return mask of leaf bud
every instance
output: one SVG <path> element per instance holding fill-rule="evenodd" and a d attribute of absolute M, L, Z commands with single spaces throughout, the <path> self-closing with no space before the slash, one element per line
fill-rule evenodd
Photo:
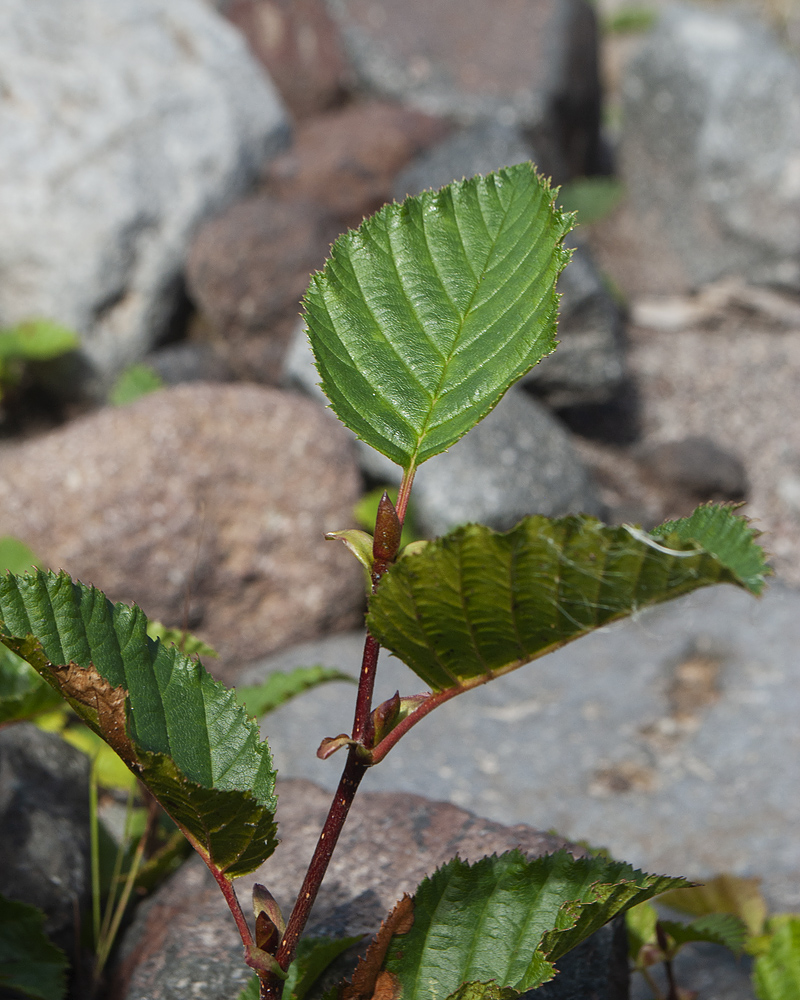
<path fill-rule="evenodd" d="M 378 505 L 373 546 L 373 556 L 375 560 L 386 563 L 394 561 L 399 548 L 402 529 L 395 506 L 385 490 Z"/>

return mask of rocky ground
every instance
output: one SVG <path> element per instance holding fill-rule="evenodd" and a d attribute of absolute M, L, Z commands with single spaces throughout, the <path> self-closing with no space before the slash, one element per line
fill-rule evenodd
<path fill-rule="evenodd" d="M 209 669 L 229 682 L 312 661 L 357 670 L 358 642 L 348 632 L 364 615 L 360 572 L 343 548 L 320 542 L 322 532 L 352 524 L 352 507 L 366 487 L 396 479 L 398 470 L 361 447 L 323 411 L 298 318 L 299 297 L 336 235 L 391 199 L 531 157 L 560 184 L 617 171 L 627 189 L 620 205 L 575 232 L 573 262 L 561 280 L 561 347 L 506 397 L 483 424 L 419 474 L 415 495 L 418 526 L 429 535 L 474 518 L 504 530 L 532 508 L 554 516 L 577 509 L 649 526 L 712 499 L 740 502 L 763 534 L 778 579 L 761 604 L 721 587 L 612 628 L 548 657 L 530 676 L 522 671 L 442 709 L 440 726 L 422 727 L 375 772 L 373 790 L 419 792 L 452 803 L 427 809 L 471 831 L 490 817 L 488 846 L 555 826 L 565 836 L 599 842 L 642 866 L 706 876 L 720 869 L 761 876 L 772 907 L 800 907 L 796 793 L 800 546 L 800 10 L 791 0 L 756 9 L 654 5 L 663 17 L 654 32 L 619 27 L 633 12 L 620 0 L 603 0 L 595 11 L 580 0 L 504 1 L 502 19 L 482 0 L 328 0 L 169 0 L 128 0 L 118 6 L 63 0 L 81 19 L 81 45 L 70 48 L 44 0 L 13 1 L 0 10 L 0 152 L 0 327 L 34 314 L 56 315 L 81 333 L 81 351 L 64 363 L 42 366 L 3 399 L 0 455 L 0 533 L 21 537 L 44 559 L 173 625 L 188 624 L 223 654 Z M 226 1000 L 243 972 L 225 958 L 220 976 L 198 963 L 195 945 L 239 958 L 234 936 L 219 945 L 214 902 L 204 909 L 196 941 L 161 934 L 179 908 L 208 894 L 197 867 L 190 866 L 139 920 L 118 975 L 119 997 L 153 997 L 152 974 L 171 999 Z M 330 786 L 337 767 L 312 755 L 319 738 L 349 725 L 351 691 L 325 687 L 270 717 L 265 727 L 283 775 Z M 750 1000 L 748 971 L 700 952 L 687 959 L 686 981 L 705 1000 Z M 167 386 L 122 410 L 106 406 L 108 389 L 125 364 L 143 359 Z M 398 663 L 387 663 L 383 694 L 420 686 Z M 296 784 L 287 794 L 289 826 L 299 797 L 317 801 L 320 791 Z M 52 928 L 69 938 L 69 900 L 60 900 Z M 16 769 L 21 736 L 0 751 Z M 79 829 L 72 846 L 85 859 L 85 837 Z"/>

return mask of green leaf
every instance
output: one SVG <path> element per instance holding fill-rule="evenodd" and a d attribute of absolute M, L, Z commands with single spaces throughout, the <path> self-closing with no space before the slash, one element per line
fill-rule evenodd
<path fill-rule="evenodd" d="M 701 917 L 687 924 L 664 920 L 660 921 L 662 927 L 673 940 L 678 947 L 690 942 L 703 942 L 717 944 L 737 953 L 742 950 L 747 934 L 746 926 L 741 919 L 731 914 L 716 913 Z"/>
<path fill-rule="evenodd" d="M 479 176 L 387 206 L 336 241 L 323 271 L 313 276 L 304 301 L 307 326 L 323 388 L 339 418 L 367 443 L 407 470 L 448 448 L 493 408 L 511 384 L 554 348 L 557 302 L 555 283 L 570 254 L 561 244 L 573 221 L 553 206 L 553 192 L 528 162 L 483 177 Z"/>
<path fill-rule="evenodd" d="M 367 625 L 377 640 L 400 658 L 436 692 L 457 687 L 468 689 L 507 672 L 591 631 L 645 607 L 715 583 L 730 582 L 758 594 L 767 568 L 747 521 L 725 507 L 701 509 L 710 512 L 687 533 L 685 522 L 673 522 L 669 533 L 657 528 L 653 536 L 630 526 L 607 527 L 589 516 L 570 516 L 558 519 L 531 516 L 504 534 L 479 525 L 466 525 L 425 546 L 419 553 L 402 558 L 388 570 L 371 599 Z"/>
<path fill-rule="evenodd" d="M 303 938 L 299 941 L 295 959 L 289 967 L 283 993 L 284 1000 L 302 1000 L 333 961 L 349 948 L 361 940 L 362 936 L 341 938 Z M 255 974 L 238 995 L 237 1000 L 259 1000 L 260 995 L 259 978 Z"/>
<path fill-rule="evenodd" d="M 44 914 L 34 906 L 14 901 L 0 895 L 0 989 L 14 990 L 35 1000 L 62 1000 L 66 993 L 66 972 L 68 965 L 66 957 L 62 951 L 50 942 L 44 931 Z"/>
<path fill-rule="evenodd" d="M 143 396 L 151 393 L 163 387 L 164 383 L 156 371 L 146 364 L 140 363 L 129 366 L 123 371 L 114 384 L 109 394 L 109 402 L 115 406 L 124 406 Z"/>
<path fill-rule="evenodd" d="M 759 533 L 748 526 L 747 520 L 734 514 L 736 508 L 729 505 L 703 504 L 688 517 L 677 520 L 667 521 L 653 529 L 652 533 L 655 537 L 667 539 L 674 534 L 681 542 L 690 543 L 695 542 L 717 558 L 724 565 L 730 567 L 737 577 L 737 584 L 759 595 L 764 585 L 764 577 L 769 571 L 765 563 L 764 551 L 754 542 Z"/>
<path fill-rule="evenodd" d="M 327 682 L 336 681 L 356 682 L 352 676 L 339 670 L 316 665 L 311 667 L 299 667 L 287 672 L 276 671 L 270 674 L 261 685 L 238 687 L 235 692 L 237 700 L 246 708 L 249 715 L 259 717 L 275 709 L 300 694 Z"/>
<path fill-rule="evenodd" d="M 234 693 L 208 675 L 201 663 L 147 636 L 147 619 L 139 608 L 109 602 L 100 591 L 72 581 L 67 575 L 40 571 L 35 576 L 0 579 L 0 641 L 23 657 L 66 698 L 81 718 L 117 752 L 130 769 L 146 784 L 212 868 L 232 878 L 250 872 L 271 855 L 275 847 L 275 774 L 267 744 L 260 741 L 258 728 L 236 701 Z"/>
<path fill-rule="evenodd" d="M 780 922 L 770 940 L 768 952 L 755 960 L 753 979 L 756 994 L 760 1000 L 796 1000 L 800 995 L 800 915 Z"/>
<path fill-rule="evenodd" d="M 25 360 L 48 360 L 59 356 L 79 346 L 79 339 L 76 333 L 54 322 L 43 319 L 32 319 L 19 324 L 12 328 L 0 331 L 0 360 L 20 359 Z"/>
<path fill-rule="evenodd" d="M 601 177 L 582 178 L 564 185 L 560 190 L 558 198 L 559 207 L 568 212 L 575 212 L 577 225 L 585 225 L 598 221 L 611 213 L 620 202 L 624 194 L 624 186 L 616 179 Z"/>
<path fill-rule="evenodd" d="M 414 898 L 414 920 L 410 931 L 392 938 L 384 967 L 400 981 L 403 1000 L 444 1000 L 454 994 L 465 997 L 503 997 L 507 994 L 463 989 L 467 985 L 495 983 L 492 988 L 520 993 L 545 983 L 555 975 L 554 962 L 618 913 L 670 887 L 683 884 L 683 880 L 645 874 L 625 864 L 598 857 L 575 859 L 565 851 L 529 860 L 517 849 L 502 855 L 483 858 L 472 866 L 456 857 L 419 886 Z"/>
<path fill-rule="evenodd" d="M 363 935 L 339 938 L 326 937 L 301 939 L 298 945 L 295 959 L 289 968 L 283 995 L 288 1000 L 303 1000 L 331 963 L 348 949 L 362 940 Z"/>
<path fill-rule="evenodd" d="M 215 649 L 188 631 L 168 627 L 159 622 L 148 620 L 147 633 L 151 638 L 160 640 L 163 645 L 173 644 L 182 652 L 189 656 L 198 656 L 218 658 L 219 654 Z"/>
<path fill-rule="evenodd" d="M 27 720 L 51 710 L 63 702 L 61 698 L 23 659 L 4 647 L 0 647 L 0 725 Z"/>
<path fill-rule="evenodd" d="M 255 973 L 248 981 L 237 996 L 236 1000 L 260 1000 L 260 979 Z"/>
<path fill-rule="evenodd" d="M 669 908 L 696 916 L 705 916 L 711 914 L 733 914 L 743 921 L 750 935 L 758 935 L 763 932 L 768 910 L 767 904 L 760 889 L 760 879 L 752 877 L 748 878 L 727 874 L 720 874 L 700 885 L 667 893 L 658 901 Z"/>
<path fill-rule="evenodd" d="M 0 540 L 0 573 L 12 572 L 18 575 L 39 567 L 41 563 L 31 549 L 19 540 L 11 536 L 2 536 Z"/>
<path fill-rule="evenodd" d="M 658 18 L 658 12 L 652 7 L 636 5 L 620 7 L 612 14 L 605 18 L 603 25 L 604 31 L 611 33 L 626 34 L 643 32 L 648 30 L 654 25 Z"/>
<path fill-rule="evenodd" d="M 641 948 L 645 946 L 656 942 L 656 925 L 658 921 L 658 913 L 653 905 L 647 901 L 627 910 L 625 916 L 628 939 L 629 955 L 632 961 L 637 962 Z"/>

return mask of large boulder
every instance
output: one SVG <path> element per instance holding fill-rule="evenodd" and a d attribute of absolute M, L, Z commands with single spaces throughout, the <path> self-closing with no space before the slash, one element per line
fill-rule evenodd
<path fill-rule="evenodd" d="M 413 892 L 420 881 L 455 854 L 472 862 L 485 855 L 517 848 L 533 856 L 568 846 L 577 854 L 584 850 L 555 836 L 521 825 L 506 827 L 484 820 L 449 804 L 429 801 L 417 795 L 369 794 L 358 795 L 307 926 L 310 936 L 366 936 L 333 967 L 339 978 L 352 972 L 354 953 L 363 953 L 380 923 L 404 892 Z M 142 907 L 124 941 L 114 995 L 127 1000 L 232 1000 L 251 974 L 243 962 L 241 942 L 221 894 L 199 857 L 193 859 Z M 307 781 L 279 782 L 278 816 L 282 841 L 277 851 L 255 874 L 236 881 L 237 893 L 245 908 L 254 882 L 265 883 L 287 915 L 290 911 L 327 811 L 331 795 Z M 538 1000 L 587 1000 L 628 1000 L 625 928 L 617 922 L 603 929 L 558 963 L 562 975 L 535 992 Z"/>
<path fill-rule="evenodd" d="M 75 962 L 76 919 L 89 908 L 90 900 L 89 817 L 89 760 L 85 755 L 66 743 L 56 734 L 43 732 L 29 722 L 3 728 L 0 732 L 0 851 L 4 860 L 0 872 L 0 893 L 9 898 L 36 906 L 44 911 L 46 932 Z"/>
<path fill-rule="evenodd" d="M 800 291 L 800 60 L 783 47 L 763 24 L 739 14 L 676 6 L 665 11 L 652 35 L 629 66 L 624 81 L 624 123 L 621 147 L 621 168 L 635 214 L 667 244 L 683 273 L 677 277 L 689 288 L 728 274 L 742 274 L 752 281 L 775 283 Z"/>
<path fill-rule="evenodd" d="M 361 484 L 349 441 L 335 420 L 320 407 L 296 395 L 254 386 L 193 383 L 160 391 L 124 408 L 102 410 L 42 437 L 5 449 L 0 476 L 0 533 L 22 538 L 48 566 L 100 587 L 113 600 L 138 603 L 150 617 L 178 627 L 185 621 L 220 652 L 222 660 L 206 662 L 216 675 L 232 680 L 236 665 L 287 643 L 356 624 L 363 599 L 362 570 L 342 546 L 323 541 L 324 532 L 349 527 Z"/>
<path fill-rule="evenodd" d="M 0 6 L 0 64 L 3 68 L 0 109 L 0 327 L 36 315 L 51 317 L 80 331 L 85 369 L 77 380 L 98 391 L 120 367 L 143 356 L 165 330 L 179 298 L 181 270 L 187 241 L 196 224 L 249 185 L 266 159 L 285 145 L 289 127 L 279 96 L 236 30 L 202 0 L 9 0 Z"/>
<path fill-rule="evenodd" d="M 329 0 L 329 7 L 339 25 L 348 52 L 363 85 L 374 92 L 411 104 L 428 112 L 463 122 L 497 120 L 527 128 L 545 161 L 542 166 L 562 180 L 571 175 L 594 171 L 600 160 L 600 93 L 597 53 L 597 22 L 592 6 L 584 0 L 497 0 L 489 5 L 482 0 L 395 0 L 377 3 L 372 0 Z"/>

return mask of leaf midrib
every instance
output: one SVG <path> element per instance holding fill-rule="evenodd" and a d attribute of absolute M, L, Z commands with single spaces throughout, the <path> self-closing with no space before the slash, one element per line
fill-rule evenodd
<path fill-rule="evenodd" d="M 472 308 L 477 292 L 486 276 L 488 266 L 496 247 L 511 207 L 516 197 L 515 189 L 511 198 L 503 213 L 495 235 L 490 242 L 490 247 L 480 274 L 476 279 L 475 284 L 466 307 L 460 318 L 457 332 L 450 350 L 444 359 L 444 363 L 438 385 L 431 397 L 431 401 L 418 436 L 416 445 L 409 461 L 408 470 L 413 470 L 416 466 L 421 447 L 432 420 L 434 411 L 442 396 L 447 374 L 448 366 L 453 362 L 466 319 Z M 438 278 L 443 285 L 430 248 L 427 229 L 423 223 L 423 237 Z M 465 257 L 469 260 L 469 255 L 465 246 L 458 221 L 458 212 L 453 202 L 453 211 L 459 236 Z M 477 204 L 486 232 L 490 232 L 487 225 L 482 203 L 478 197 Z M 400 284 L 407 299 L 405 288 Z"/>

